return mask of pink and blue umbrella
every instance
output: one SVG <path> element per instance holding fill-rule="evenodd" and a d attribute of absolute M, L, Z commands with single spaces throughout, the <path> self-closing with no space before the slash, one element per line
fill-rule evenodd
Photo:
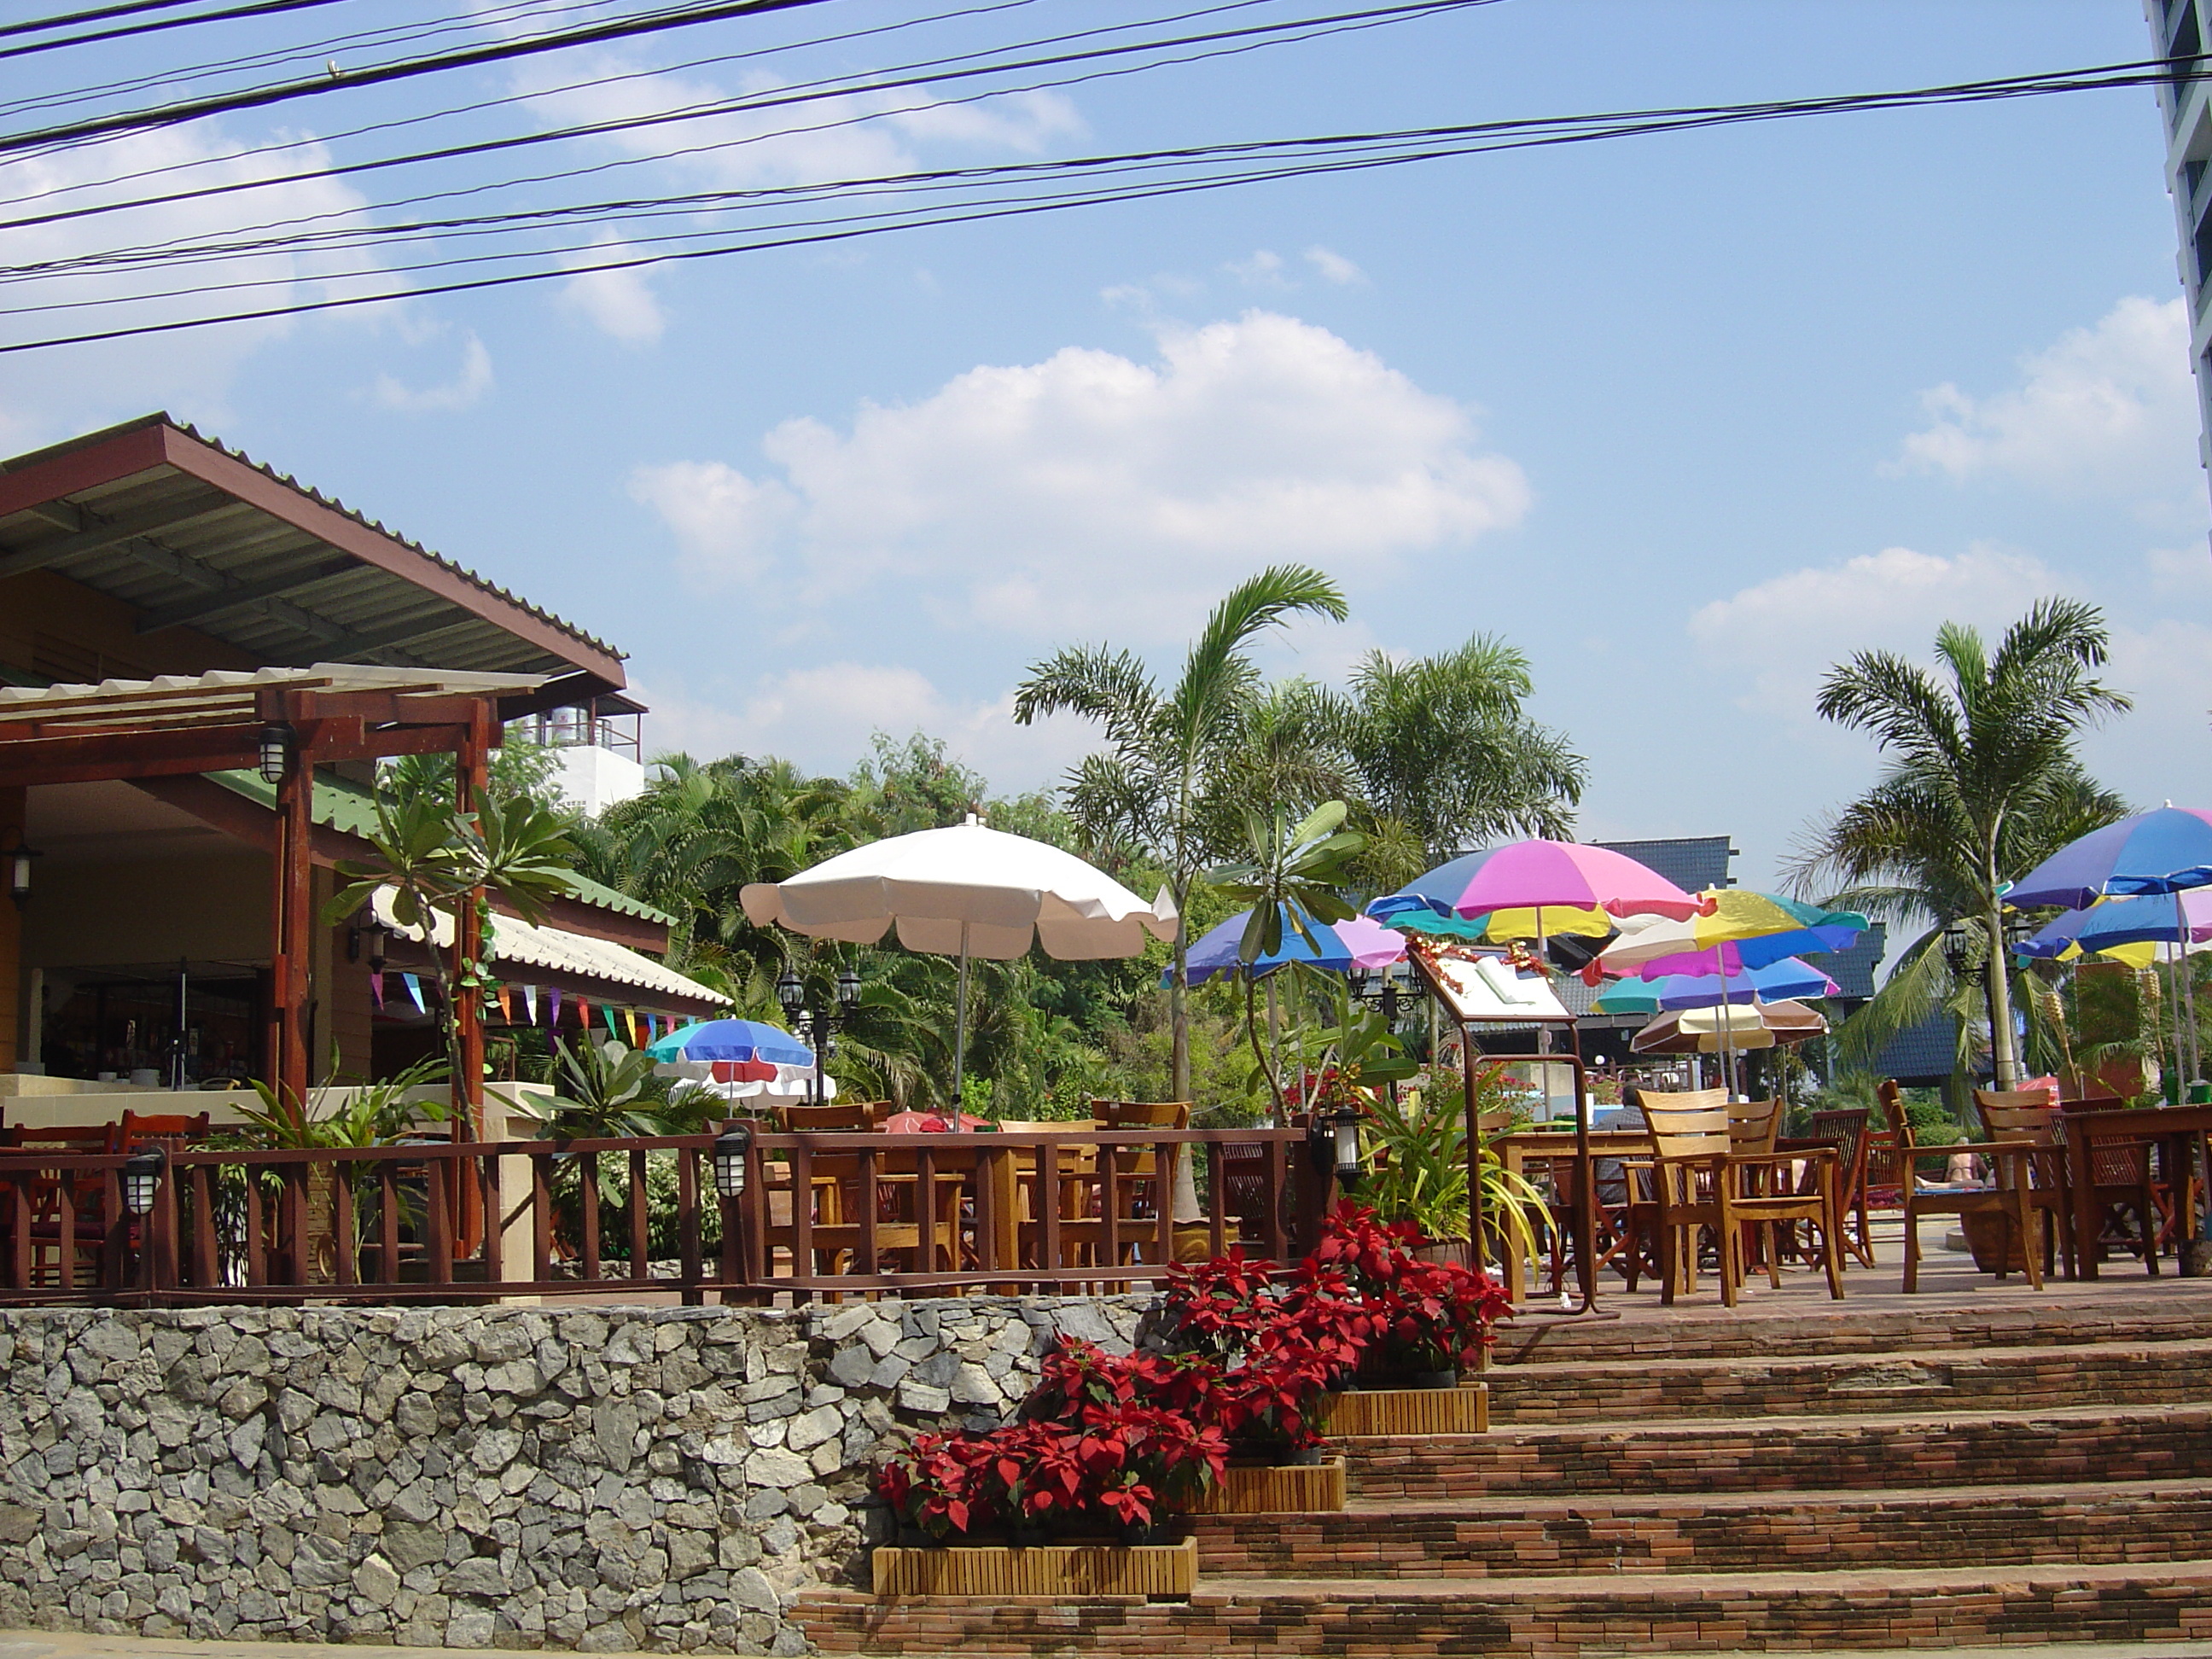
<path fill-rule="evenodd" d="M 1594 1012 L 1638 1013 L 1838 994 L 1838 987 L 1824 973 L 1797 958 L 1790 958 L 1731 974 L 1677 975 L 1644 981 L 1625 981 L 1608 988 L 1592 1004 Z"/>
<path fill-rule="evenodd" d="M 1402 959 L 1407 947 L 1404 936 L 1364 916 L 1335 924 L 1321 924 L 1302 912 L 1301 917 L 1319 948 L 1307 943 L 1285 915 L 1279 946 L 1249 966 L 1241 961 L 1239 946 L 1251 913 L 1246 910 L 1212 928 L 1189 948 L 1187 958 L 1189 983 L 1200 984 L 1223 974 L 1264 977 L 1294 962 L 1335 973 L 1384 966 Z M 1164 987 L 1171 980 L 1171 969 L 1161 979 Z"/>
<path fill-rule="evenodd" d="M 2212 941 L 2212 887 L 2192 889 L 2179 896 L 2179 915 L 2175 897 L 2161 894 L 2112 899 L 2061 915 L 2015 949 L 2023 958 L 2061 958 L 2076 945 L 2084 953 L 2100 952 L 2133 944 L 2185 942 L 2193 945 Z"/>
<path fill-rule="evenodd" d="M 1710 907 L 1636 860 L 1608 849 L 1585 844 L 1539 839 L 1521 842 L 1456 858 L 1367 906 L 1368 913 L 1380 920 L 1420 911 L 1469 918 L 1503 910 L 1585 910 L 1601 908 L 1613 915 L 1658 915 L 1686 919 Z"/>
<path fill-rule="evenodd" d="M 788 1032 L 763 1023 L 734 1018 L 726 1018 L 690 1024 L 649 1046 L 647 1052 L 658 1061 L 728 1062 L 813 1066 L 815 1057 L 812 1050 Z"/>

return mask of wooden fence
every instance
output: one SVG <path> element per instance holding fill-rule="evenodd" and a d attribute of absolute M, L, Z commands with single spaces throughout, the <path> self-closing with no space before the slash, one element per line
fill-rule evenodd
<path fill-rule="evenodd" d="M 1300 1129 L 1149 1129 L 889 1135 L 872 1133 L 760 1133 L 752 1137 L 742 1197 L 716 1194 L 712 1136 L 479 1143 L 438 1141 L 375 1148 L 253 1151 L 172 1147 L 144 1213 L 128 1207 L 127 1157 L 31 1149 L 0 1152 L 0 1304 L 344 1301 L 370 1303 L 559 1297 L 761 1303 L 847 1293 L 1073 1291 L 1158 1282 L 1168 1265 L 1235 1249 L 1285 1264 L 1309 1248 L 1332 1192 Z"/>

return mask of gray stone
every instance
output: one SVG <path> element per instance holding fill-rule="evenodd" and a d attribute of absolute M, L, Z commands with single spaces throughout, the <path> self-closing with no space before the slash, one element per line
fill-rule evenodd
<path fill-rule="evenodd" d="M 901 1409 L 927 1416 L 938 1416 L 949 1410 L 952 1399 L 948 1390 L 909 1380 L 900 1388 L 898 1398 Z"/>
<path fill-rule="evenodd" d="M 356 1591 L 365 1599 L 378 1607 L 387 1608 L 392 1607 L 401 1588 L 400 1578 L 392 1564 L 381 1554 L 371 1553 L 356 1571 L 352 1577 Z"/>
<path fill-rule="evenodd" d="M 865 1346 L 856 1345 L 841 1349 L 834 1357 L 829 1368 L 830 1375 L 840 1384 L 847 1388 L 859 1388 L 867 1384 L 877 1363 L 876 1357 Z"/>

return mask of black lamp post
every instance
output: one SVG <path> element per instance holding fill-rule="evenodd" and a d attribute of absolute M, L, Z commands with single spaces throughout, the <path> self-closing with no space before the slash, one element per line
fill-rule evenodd
<path fill-rule="evenodd" d="M 776 983 L 779 1002 L 799 1036 L 814 1054 L 813 1103 L 819 1106 L 824 1100 L 823 1070 L 826 1059 L 835 1051 L 835 1034 L 844 1026 L 858 1006 L 861 984 L 856 971 L 848 965 L 837 975 L 834 1005 L 809 1000 L 806 986 L 793 969 L 787 969 Z"/>

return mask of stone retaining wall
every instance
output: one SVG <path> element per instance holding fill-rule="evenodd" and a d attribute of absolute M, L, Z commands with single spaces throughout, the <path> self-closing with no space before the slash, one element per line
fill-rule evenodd
<path fill-rule="evenodd" d="M 850 1579 L 870 1530 L 869 1472 L 897 1440 L 924 1426 L 997 1424 L 1035 1382 L 1039 1358 L 1063 1334 L 1127 1348 L 1145 1298 L 958 1298 L 784 1310 L 613 1307 L 0 1310 L 0 1624 L 163 1636 L 799 1655 L 807 1644 L 789 1612 L 802 1588 Z"/>

